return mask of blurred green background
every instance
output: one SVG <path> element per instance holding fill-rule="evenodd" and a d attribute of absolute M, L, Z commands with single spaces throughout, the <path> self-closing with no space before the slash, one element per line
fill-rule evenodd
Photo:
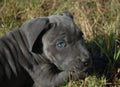
<path fill-rule="evenodd" d="M 69 11 L 74 15 L 74 19 L 77 24 L 83 32 L 84 34 L 84 38 L 86 42 L 86 45 L 91 54 L 92 58 L 97 61 L 101 61 L 102 62 L 97 64 L 101 67 L 98 67 L 95 65 L 93 68 L 95 72 L 91 76 L 87 76 L 85 80 L 76 81 L 72 81 L 68 83 L 65 87 L 105 87 L 109 84 L 109 87 L 120 87 L 120 0 L 0 0 L 0 36 L 4 35 L 11 30 L 22 25 L 24 22 L 33 18 L 58 14 L 65 11 Z M 101 68 L 102 63 L 104 65 L 101 60 L 103 60 L 107 61 L 104 67 L 105 68 Z M 99 74 L 99 70 L 101 73 L 103 74 Z"/>

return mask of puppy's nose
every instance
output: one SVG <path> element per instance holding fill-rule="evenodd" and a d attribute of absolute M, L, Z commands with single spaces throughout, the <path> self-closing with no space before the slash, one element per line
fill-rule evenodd
<path fill-rule="evenodd" d="M 85 66 L 89 66 L 91 61 L 90 58 L 84 58 L 80 59 L 81 61 L 84 65 Z"/>
<path fill-rule="evenodd" d="M 64 12 L 58 15 L 64 16 L 67 16 L 73 19 L 73 15 L 69 12 Z"/>
<path fill-rule="evenodd" d="M 84 65 L 85 66 L 89 66 L 91 63 L 91 58 L 89 52 L 86 50 L 82 50 L 81 55 L 80 61 L 81 59 L 81 61 Z"/>

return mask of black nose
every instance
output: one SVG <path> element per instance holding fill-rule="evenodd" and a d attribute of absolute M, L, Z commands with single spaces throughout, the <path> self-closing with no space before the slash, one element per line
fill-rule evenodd
<path fill-rule="evenodd" d="M 89 66 L 91 63 L 91 59 L 89 58 L 83 58 L 79 60 L 81 60 L 81 61 L 84 65 L 85 66 Z"/>
<path fill-rule="evenodd" d="M 58 15 L 64 16 L 67 16 L 73 19 L 73 15 L 69 12 L 65 11 L 67 12 L 64 12 Z"/>

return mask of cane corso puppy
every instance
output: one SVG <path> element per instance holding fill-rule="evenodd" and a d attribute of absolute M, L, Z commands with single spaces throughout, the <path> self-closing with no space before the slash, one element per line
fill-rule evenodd
<path fill-rule="evenodd" d="M 90 65 L 91 58 L 90 60 L 89 54 L 84 45 L 84 42 L 82 36 L 83 35 L 81 31 L 74 22 L 72 14 L 68 12 L 65 12 L 58 15 L 54 15 L 46 17 L 39 18 L 35 18 L 23 24 L 19 29 L 15 29 L 4 36 L 0 38 L 0 87 L 60 87 L 60 86 L 65 84 L 71 80 L 76 80 L 85 78 L 87 70 Z"/>

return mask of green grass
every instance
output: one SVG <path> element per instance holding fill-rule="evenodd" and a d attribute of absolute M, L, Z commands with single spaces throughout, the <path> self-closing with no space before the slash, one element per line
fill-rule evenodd
<path fill-rule="evenodd" d="M 102 62 L 95 66 L 93 66 L 93 74 L 84 80 L 77 81 L 68 83 L 69 84 L 63 87 L 106 87 L 104 86 L 108 85 L 111 87 L 119 87 L 120 83 L 120 1 L 118 0 L 0 0 L 0 36 L 2 36 L 8 32 L 9 31 L 15 28 L 20 26 L 25 21 L 36 17 L 45 16 L 56 14 L 57 14 L 64 11 L 69 11 L 73 13 L 74 15 L 74 19 L 77 24 L 83 32 L 84 34 L 84 38 L 86 42 L 86 45 L 91 54 L 92 58 L 97 61 L 101 61 L 101 59 L 106 61 L 105 64 Z M 101 66 L 102 64 L 106 66 Z"/>

